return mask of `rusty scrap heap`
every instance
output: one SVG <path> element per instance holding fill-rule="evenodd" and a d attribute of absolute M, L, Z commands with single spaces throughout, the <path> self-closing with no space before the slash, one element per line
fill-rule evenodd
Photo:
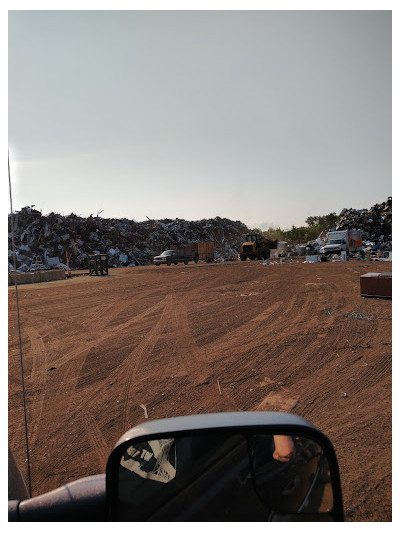
<path fill-rule="evenodd" d="M 392 237 L 392 199 L 390 196 L 387 201 L 380 204 L 376 204 L 369 209 L 356 210 L 354 209 L 343 209 L 340 214 L 340 218 L 336 224 L 336 229 L 339 230 L 353 229 L 362 230 L 363 240 L 386 249 L 391 249 Z"/>
<path fill-rule="evenodd" d="M 68 216 L 52 213 L 45 215 L 31 207 L 25 207 L 14 215 L 14 238 L 16 251 L 17 271 L 25 272 L 31 269 L 36 256 L 40 256 L 47 267 L 66 267 L 68 254 L 70 269 L 88 269 L 87 255 L 97 253 L 108 253 L 110 267 L 143 265 L 151 262 L 153 257 L 168 247 L 202 241 L 211 241 L 215 243 L 216 255 L 222 258 L 231 255 L 237 255 L 244 236 L 250 230 L 241 222 L 218 217 L 211 219 L 196 221 L 189 221 L 178 219 L 149 220 L 142 222 L 125 219 L 107 219 L 97 216 L 81 217 L 72 213 Z M 11 215 L 9 215 L 9 270 L 13 270 L 13 254 L 11 236 Z"/>

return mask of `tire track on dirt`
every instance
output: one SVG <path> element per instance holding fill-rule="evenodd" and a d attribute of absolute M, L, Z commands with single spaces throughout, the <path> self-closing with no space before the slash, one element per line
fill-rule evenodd
<path fill-rule="evenodd" d="M 284 324 L 288 321 L 288 317 L 295 308 L 296 314 L 290 318 L 291 324 L 303 321 L 302 311 L 302 307 L 310 296 L 296 295 L 289 304 L 285 301 L 274 302 L 268 306 L 268 310 L 264 310 L 244 323 L 242 323 L 232 331 L 214 341 L 208 345 L 213 352 L 218 351 L 218 345 L 223 345 L 225 352 L 231 353 L 234 358 L 233 363 L 235 366 L 235 361 L 237 357 L 242 357 L 243 353 L 243 349 L 247 352 L 258 349 L 260 345 L 264 345 L 263 350 L 265 354 L 265 342 L 267 339 L 268 353 L 275 353 L 278 347 L 281 343 L 281 338 L 287 338 L 287 334 Z M 274 331 L 274 335 L 272 338 L 269 331 Z M 282 322 L 282 328 L 277 327 Z"/>
<path fill-rule="evenodd" d="M 214 386 L 214 379 L 216 383 L 217 377 L 213 368 L 211 368 L 206 348 L 198 346 L 195 340 L 192 329 L 189 322 L 188 313 L 189 306 L 200 289 L 196 289 L 188 294 L 178 305 L 174 305 L 176 342 L 177 350 L 177 354 L 181 359 L 185 372 L 189 379 L 189 382 L 195 387 L 209 381 L 211 386 Z M 233 398 L 225 394 L 223 400 L 226 409 L 237 410 L 237 405 Z M 201 290 L 205 289 L 202 286 Z"/>
<path fill-rule="evenodd" d="M 52 351 L 57 352 L 57 346 L 64 346 L 64 353 L 59 357 L 50 358 L 47 364 L 57 365 L 49 380 L 47 380 L 47 371 L 45 367 L 46 358 L 42 357 L 42 353 L 48 354 L 42 341 L 38 342 L 36 338 L 38 333 L 31 325 L 26 328 L 32 346 L 34 367 L 31 376 L 31 383 L 33 387 L 38 386 L 41 391 L 38 397 L 34 397 L 31 407 L 33 413 L 32 420 L 33 425 L 31 430 L 32 434 L 32 445 L 37 441 L 41 423 L 43 422 L 44 406 L 48 404 L 51 398 L 53 403 L 67 403 L 68 409 L 71 409 L 71 403 L 76 400 L 74 392 L 79 375 L 88 354 L 92 348 L 101 344 L 107 335 L 102 329 L 103 334 L 94 341 L 88 342 L 86 346 L 70 351 L 65 348 L 69 341 L 64 342 L 64 336 L 54 335 L 52 339 Z M 100 318 L 103 313 L 107 313 L 104 322 L 108 323 L 121 313 L 121 307 L 109 313 L 111 306 L 105 305 L 100 308 L 96 314 L 96 320 Z M 51 409 L 46 411 L 45 422 L 59 428 L 60 421 L 57 410 Z M 46 325 L 56 331 L 55 325 Z M 39 359 L 34 354 L 39 354 Z M 80 409 L 75 408 L 75 412 Z M 130 304 L 127 302 L 126 307 Z"/>
<path fill-rule="evenodd" d="M 379 383 L 385 376 L 391 376 L 392 366 L 392 359 L 391 354 L 385 354 L 385 355 L 372 364 L 362 367 L 361 374 L 358 378 L 354 379 L 346 389 L 346 393 L 348 392 L 357 394 L 372 384 Z"/>
<path fill-rule="evenodd" d="M 254 331 L 264 329 L 268 323 L 268 327 L 277 322 L 281 318 L 280 310 L 284 308 L 284 305 L 280 302 L 276 302 L 270 306 L 268 311 L 264 310 L 260 313 L 246 321 L 245 323 L 241 322 L 240 325 L 213 340 L 206 345 L 208 353 L 213 354 L 218 351 L 219 347 L 223 346 L 225 352 L 235 352 L 243 343 L 244 338 L 246 341 L 246 347 L 250 346 L 252 342 L 251 338 L 254 337 Z"/>
<path fill-rule="evenodd" d="M 56 428 L 62 425 L 64 421 L 63 416 L 59 416 L 65 411 L 69 412 L 73 410 L 72 405 L 75 401 L 74 391 L 79 372 L 86 354 L 82 351 L 79 357 L 69 360 L 55 370 L 49 377 L 46 388 L 44 403 L 52 407 L 46 410 L 46 425 Z M 63 406 L 62 410 L 59 406 Z"/>
<path fill-rule="evenodd" d="M 139 345 L 129 355 L 123 365 L 115 370 L 111 377 L 115 380 L 124 380 L 121 407 L 121 414 L 119 418 L 119 428 L 120 434 L 129 427 L 128 422 L 129 400 L 132 396 L 135 375 L 144 364 L 146 360 L 150 358 L 155 347 L 159 341 L 163 339 L 163 335 L 168 333 L 173 338 L 176 349 L 172 351 L 175 357 L 180 357 L 185 367 L 185 371 L 188 376 L 193 376 L 193 363 L 188 348 L 188 344 L 195 354 L 196 363 L 202 377 L 208 376 L 208 369 L 200 351 L 195 342 L 188 322 L 187 311 L 189 303 L 196 294 L 215 283 L 213 278 L 188 291 L 182 291 L 176 290 L 165 297 L 163 310 L 157 322 Z M 161 304 L 157 302 L 157 309 L 160 310 Z M 179 298 L 175 297 L 178 292 Z"/>
<path fill-rule="evenodd" d="M 87 410 L 95 404 L 95 397 L 88 402 L 87 398 L 74 394 L 75 389 L 88 355 L 92 349 L 102 345 L 106 339 L 109 339 L 114 337 L 118 338 L 123 331 L 136 323 L 140 323 L 145 318 L 155 312 L 160 310 L 160 302 L 148 308 L 126 321 L 122 322 L 119 326 L 113 327 L 111 331 L 105 328 L 101 329 L 101 333 L 95 341 L 88 342 L 87 345 L 74 351 L 67 353 L 57 360 L 57 364 L 58 376 L 54 372 L 48 395 L 53 398 L 53 403 L 66 403 L 68 408 L 68 412 L 79 417 L 80 413 L 83 408 Z M 59 419 L 57 415 L 48 413 L 46 423 L 58 427 Z M 91 421 L 94 434 L 101 434 L 100 430 L 96 426 L 94 421 Z M 108 323 L 120 313 L 115 311 L 112 316 L 108 316 Z M 134 369 L 131 369 L 127 377 L 134 375 Z M 146 350 L 147 344 L 142 349 Z M 101 450 L 101 446 L 98 442 L 99 446 L 99 450 Z"/>
<path fill-rule="evenodd" d="M 349 374 L 354 374 L 354 370 L 351 370 L 347 367 L 337 373 L 333 372 L 334 379 L 326 380 L 324 386 L 317 387 L 316 389 L 311 386 L 310 390 L 302 396 L 300 405 L 293 411 L 297 414 L 306 418 L 311 417 L 315 408 L 321 409 L 321 407 L 326 405 L 328 407 L 333 398 L 347 395 L 354 397 L 367 388 L 372 386 L 379 382 L 384 378 L 391 375 L 391 355 L 387 354 L 375 363 L 360 368 L 360 376 L 349 381 L 346 378 L 346 383 L 344 386 L 341 380 L 341 374 L 344 378 Z M 354 361 L 351 366 L 354 366 Z"/>
<path fill-rule="evenodd" d="M 215 363 L 215 367 L 221 376 L 229 376 L 228 380 L 222 378 L 221 383 L 230 386 L 229 390 L 233 400 L 241 408 L 249 409 L 249 405 L 258 405 L 261 400 L 260 393 L 255 392 L 260 388 L 260 374 L 269 375 L 276 373 L 277 369 L 288 364 L 282 360 L 282 353 L 287 351 L 287 347 L 282 345 L 282 339 L 287 339 L 287 333 L 284 326 L 288 321 L 301 323 L 304 319 L 302 312 L 302 306 L 307 305 L 307 301 L 311 299 L 311 295 L 298 295 L 289 302 L 283 299 L 269 304 L 267 310 L 263 310 L 244 324 L 243 323 L 229 334 L 219 338 L 212 345 L 212 353 L 221 353 L 220 357 Z M 248 376 L 245 389 L 243 375 Z M 274 334 L 272 338 L 270 334 L 272 330 Z M 282 329 L 278 326 L 282 322 Z M 239 359 L 241 364 L 236 364 Z M 255 400 L 250 399 L 256 396 Z M 276 380 L 272 380 L 272 385 Z"/>
<path fill-rule="evenodd" d="M 391 356 L 389 355 L 381 360 L 382 364 L 374 364 L 365 366 L 361 376 L 350 384 L 343 385 L 342 380 L 349 374 L 354 374 L 354 366 L 364 355 L 357 356 L 352 345 L 343 345 L 343 340 L 347 341 L 347 337 L 354 337 L 354 329 L 359 326 L 352 321 L 345 318 L 338 331 L 330 349 L 332 356 L 330 360 L 324 362 L 321 366 L 321 370 L 324 369 L 327 377 L 325 381 L 319 380 L 319 385 L 311 384 L 304 378 L 301 383 L 307 387 L 307 392 L 301 397 L 301 401 L 296 413 L 302 416 L 307 417 L 311 415 L 315 407 L 321 408 L 321 405 L 328 405 L 331 399 L 338 396 L 339 393 L 360 392 L 364 387 L 382 377 L 391 371 Z M 340 356 L 336 352 L 350 349 L 352 350 L 350 360 L 345 353 Z M 368 323 L 367 331 L 375 331 L 375 324 Z M 370 338 L 366 332 L 363 338 Z M 336 345 L 341 343 L 341 347 Z M 357 340 L 359 345 L 360 339 Z"/>
<path fill-rule="evenodd" d="M 96 455 L 100 463 L 108 453 L 109 447 L 103 437 L 100 428 L 89 413 L 94 412 L 97 401 L 95 392 L 89 400 L 86 395 L 76 393 L 76 387 L 88 354 L 92 348 L 100 345 L 110 336 L 118 336 L 121 329 L 117 327 L 117 331 L 108 332 L 103 330 L 100 337 L 83 348 L 67 354 L 58 361 L 57 372 L 52 373 L 52 379 L 47 389 L 43 404 L 49 404 L 51 399 L 52 406 L 64 405 L 72 420 L 76 417 L 83 423 L 85 434 L 96 451 Z M 64 421 L 58 409 L 52 409 L 46 412 L 46 418 L 43 422 L 45 426 L 51 426 L 54 432 L 62 428 Z M 134 321 L 139 321 L 159 308 L 159 303 L 134 317 Z M 82 450 L 90 449 L 86 441 L 81 443 Z M 82 410 L 89 414 L 85 417 L 81 417 Z M 100 383 L 99 388 L 103 388 Z"/>
<path fill-rule="evenodd" d="M 33 353 L 39 354 L 39 357 L 33 356 L 33 362 L 35 371 L 32 377 L 32 386 L 37 382 L 40 388 L 43 381 L 43 375 L 46 377 L 44 366 L 45 361 L 49 365 L 57 365 L 57 368 L 68 362 L 73 358 L 78 358 L 92 347 L 102 342 L 102 339 L 91 341 L 83 348 L 80 347 L 71 351 L 68 346 L 69 344 L 74 345 L 73 334 L 72 336 L 69 330 L 68 334 L 60 334 L 59 325 L 50 322 L 45 316 L 40 316 L 40 311 L 38 316 L 32 317 L 28 317 L 27 324 L 24 329 L 28 334 Z M 110 312 L 113 307 L 111 304 L 106 306 L 102 306 L 97 313 L 95 313 L 96 320 L 106 313 L 103 323 L 107 324 L 110 321 L 121 312 L 121 308 Z M 42 337 L 40 341 L 36 341 L 39 332 L 29 323 L 33 322 L 36 323 L 41 320 L 46 325 L 46 339 L 48 339 L 49 349 L 46 348 Z M 57 315 L 52 307 L 52 318 L 57 320 Z M 46 354 L 45 358 L 41 357 L 42 351 Z M 78 328 L 82 330 L 82 323 L 80 322 Z M 65 312 L 66 307 L 62 305 L 61 309 Z M 128 306 L 129 302 L 125 305 Z"/>
<path fill-rule="evenodd" d="M 110 320 L 106 320 L 101 330 L 95 330 L 100 333 L 94 341 L 88 341 L 84 347 L 80 347 L 67 353 L 57 359 L 57 363 L 60 365 L 67 363 L 72 359 L 76 359 L 81 357 L 84 354 L 88 355 L 90 351 L 104 344 L 105 341 L 114 338 L 112 337 L 119 338 L 122 333 L 136 324 L 141 322 L 145 318 L 154 313 L 159 312 L 160 302 L 146 309 L 142 312 L 123 322 L 117 326 L 113 326 L 111 330 L 106 327 L 108 323 L 115 319 L 119 312 L 115 312 L 110 318 Z M 85 359 L 81 364 L 82 367 L 85 363 Z M 127 306 L 132 305 L 128 303 Z"/>
<path fill-rule="evenodd" d="M 127 429 L 127 425 L 129 401 L 132 395 L 132 391 L 134 384 L 134 379 L 139 367 L 151 354 L 152 350 L 158 342 L 160 336 L 166 327 L 171 315 L 173 312 L 173 299 L 171 293 L 165 297 L 165 304 L 160 317 L 157 322 L 152 328 L 145 338 L 129 355 L 124 364 L 117 368 L 114 375 L 112 376 L 113 380 L 121 380 L 122 384 L 121 387 L 122 391 L 121 412 L 118 427 L 121 435 Z"/>
<path fill-rule="evenodd" d="M 123 334 L 127 329 L 129 333 L 137 325 L 143 326 L 144 321 L 156 313 L 160 315 L 160 310 L 167 300 L 166 296 L 162 301 L 155 304 L 129 318 L 122 321 L 121 324 L 102 330 L 102 333 L 96 340 L 89 343 L 85 349 L 86 353 L 85 359 L 81 366 L 80 374 L 76 384 L 77 389 L 96 383 L 99 379 L 101 381 L 107 376 L 112 377 L 118 370 L 118 365 L 124 365 L 124 360 L 129 359 L 131 351 L 127 350 L 125 354 L 123 349 L 116 362 L 111 358 L 103 359 L 104 364 L 100 365 L 96 364 L 98 356 L 97 349 L 100 348 L 103 350 L 105 345 L 122 345 Z"/>
<path fill-rule="evenodd" d="M 97 457 L 98 461 L 99 471 L 104 471 L 109 455 L 108 451 L 109 445 L 103 437 L 98 425 L 90 414 L 87 412 L 82 415 L 81 419 L 83 423 L 88 440 L 91 444 L 90 449 Z"/>
<path fill-rule="evenodd" d="M 292 411 L 301 416 L 305 416 L 312 412 L 314 406 L 318 406 L 321 397 L 325 397 L 334 388 L 330 380 L 316 383 L 310 382 L 307 370 L 307 360 L 315 370 L 324 368 L 329 365 L 333 358 L 332 328 L 336 328 L 337 318 L 335 314 L 337 309 L 343 305 L 343 298 L 332 283 L 325 282 L 314 284 L 320 286 L 322 290 L 307 291 L 306 298 L 303 297 L 298 309 L 297 315 L 311 317 L 305 328 L 290 347 L 282 352 L 280 359 L 288 362 L 279 369 L 280 379 L 284 382 L 294 379 L 295 385 L 288 388 L 286 392 L 299 399 L 299 403 Z M 328 314 L 321 316 L 313 316 L 310 311 L 313 307 L 321 308 L 328 297 L 330 303 L 326 310 Z M 317 326 L 320 333 L 314 338 Z M 321 354 L 316 362 L 316 353 Z M 340 331 L 336 334 L 336 338 L 340 338 Z M 283 338 L 287 339 L 287 335 L 283 334 Z"/>
<path fill-rule="evenodd" d="M 308 375 L 304 369 L 304 357 L 308 358 L 307 353 L 314 354 L 320 352 L 319 362 L 315 362 L 315 354 L 312 362 L 313 366 L 324 367 L 327 363 L 324 353 L 329 352 L 330 342 L 330 328 L 335 318 L 327 313 L 322 324 L 320 315 L 314 317 L 305 323 L 304 316 L 310 316 L 310 309 L 314 306 L 320 307 L 326 297 L 326 289 L 323 283 L 315 283 L 315 290 L 309 290 L 300 293 L 292 299 L 281 315 L 268 323 L 268 330 L 274 331 L 274 337 L 263 347 L 260 341 L 262 334 L 259 330 L 249 331 L 247 335 L 256 337 L 260 345 L 259 355 L 254 357 L 252 364 L 255 375 L 263 374 L 268 378 L 252 388 L 264 388 L 264 396 L 268 392 L 279 390 L 277 382 L 298 381 L 304 373 L 308 379 Z M 300 397 L 310 404 L 315 402 L 318 398 L 318 392 L 314 389 L 311 396 L 305 398 L 303 390 Z M 322 334 L 315 336 L 315 323 L 323 330 Z M 289 329 L 284 324 L 289 324 L 294 333 L 290 337 L 288 333 Z M 291 396 L 290 388 L 286 387 L 284 392 Z M 241 394 L 240 387 L 237 387 L 237 395 Z M 257 354 L 257 347 L 253 346 L 252 350 Z M 257 406 L 262 399 L 260 395 L 257 400 Z M 299 397 L 298 393 L 293 393 L 292 397 Z M 278 328 L 281 320 L 282 327 Z M 243 360 L 243 353 L 240 358 Z"/>
<path fill-rule="evenodd" d="M 125 304 L 120 303 L 117 309 L 114 302 L 106 303 L 103 302 L 99 305 L 97 305 L 97 309 L 93 312 L 93 308 L 89 301 L 87 307 L 88 312 L 89 310 L 89 315 L 87 318 L 81 311 L 80 313 L 82 320 L 82 325 L 86 324 L 85 323 L 85 319 L 86 317 L 90 324 L 95 324 L 99 320 L 106 324 L 110 322 L 113 318 L 122 312 L 126 309 L 130 302 L 125 302 Z"/>
<path fill-rule="evenodd" d="M 294 341 L 285 352 L 285 359 L 288 361 L 287 366 L 281 369 L 283 381 L 287 379 L 296 371 L 304 365 L 304 361 L 309 361 L 311 357 L 314 368 L 321 368 L 325 366 L 332 357 L 332 338 L 332 328 L 334 327 L 336 319 L 331 312 L 326 315 L 311 316 L 311 319 L 307 322 L 301 332 L 296 334 Z M 315 293 L 309 294 L 299 309 L 298 315 L 303 316 L 310 316 L 309 308 L 313 306 L 322 307 L 322 299 L 327 295 L 321 292 Z M 286 340 L 283 346 L 287 346 L 286 342 L 288 337 L 287 333 L 282 337 Z M 319 360 L 317 363 L 317 358 L 315 354 L 319 354 Z M 303 322 L 298 320 L 297 322 Z"/>
<path fill-rule="evenodd" d="M 205 349 L 198 346 L 193 335 L 192 329 L 190 326 L 188 316 L 188 309 L 193 300 L 193 297 L 199 292 L 199 288 L 186 294 L 184 298 L 178 299 L 174 296 L 173 308 L 174 316 L 172 335 L 173 334 L 175 338 L 176 355 L 180 358 L 186 374 L 193 377 L 192 381 L 195 383 L 204 381 L 210 372 L 207 355 Z"/>
<path fill-rule="evenodd" d="M 47 372 L 45 368 L 46 364 L 46 356 L 47 352 L 45 346 L 41 337 L 36 329 L 30 326 L 25 328 L 27 334 L 31 344 L 32 360 L 32 370 L 29 379 L 33 388 L 37 387 L 37 391 L 29 405 L 31 413 L 30 419 L 30 438 L 32 445 L 35 443 L 44 406 Z"/>

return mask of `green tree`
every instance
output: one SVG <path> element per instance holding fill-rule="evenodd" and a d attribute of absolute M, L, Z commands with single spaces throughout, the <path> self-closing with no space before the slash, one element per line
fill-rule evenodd
<path fill-rule="evenodd" d="M 272 240 L 286 241 L 295 244 L 315 240 L 322 232 L 327 230 L 334 226 L 339 218 L 334 212 L 327 215 L 310 216 L 305 220 L 306 226 L 295 227 L 293 224 L 291 229 L 284 231 L 280 227 L 276 228 L 271 227 L 263 231 L 259 228 L 253 228 L 251 232 L 261 234 L 265 237 Z"/>
<path fill-rule="evenodd" d="M 322 227 L 321 231 L 328 229 L 335 225 L 339 217 L 334 212 L 324 216 L 309 216 L 305 221 L 308 226 L 313 227 L 320 226 Z"/>
<path fill-rule="evenodd" d="M 262 232 L 263 236 L 268 239 L 273 240 L 280 240 L 280 241 L 284 240 L 284 232 L 278 227 L 279 228 L 274 228 L 270 227 Z"/>

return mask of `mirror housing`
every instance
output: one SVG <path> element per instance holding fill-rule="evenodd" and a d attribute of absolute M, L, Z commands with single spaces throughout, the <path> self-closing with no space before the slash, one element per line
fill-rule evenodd
<path fill-rule="evenodd" d="M 303 418 L 292 414 L 271 412 L 231 412 L 178 417 L 147 422 L 133 428 L 124 434 L 111 452 L 106 469 L 106 489 L 109 520 L 118 521 L 254 521 L 344 521 L 342 496 L 338 464 L 333 446 L 324 434 Z M 315 492 L 324 493 L 324 506 L 315 506 Z M 279 438 L 285 443 L 295 443 L 278 453 Z M 201 450 L 193 455 L 193 449 Z M 268 447 L 271 453 L 266 457 Z"/>

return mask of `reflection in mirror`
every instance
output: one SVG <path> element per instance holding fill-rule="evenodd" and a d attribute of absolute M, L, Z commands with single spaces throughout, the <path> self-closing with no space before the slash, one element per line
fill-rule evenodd
<path fill-rule="evenodd" d="M 215 432 L 198 432 L 188 436 L 146 441 L 135 441 L 134 447 L 128 443 L 122 454 L 118 471 L 117 497 L 118 519 L 128 521 L 273 521 L 285 520 L 288 515 L 298 515 L 299 519 L 307 520 L 307 515 L 321 515 L 319 520 L 329 520 L 329 512 L 333 507 L 333 495 L 328 462 L 319 444 L 304 437 L 260 434 L 238 434 Z"/>

